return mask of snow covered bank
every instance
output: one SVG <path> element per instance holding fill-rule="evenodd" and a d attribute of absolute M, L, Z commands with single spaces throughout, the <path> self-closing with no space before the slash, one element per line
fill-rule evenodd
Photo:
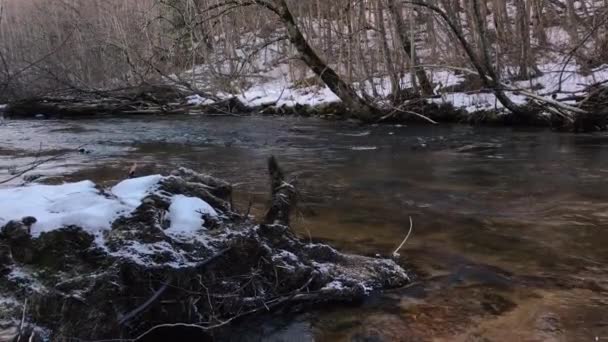
<path fill-rule="evenodd" d="M 237 213 L 231 206 L 232 186 L 222 180 L 181 168 L 168 176 L 156 175 L 126 180 L 107 190 L 102 190 L 89 181 L 52 186 L 36 185 L 1 190 L 0 262 L 0 324 L 9 331 L 21 322 L 25 298 L 29 307 L 25 315 L 25 326 L 48 340 L 82 339 L 87 340 L 113 339 L 118 336 L 135 338 L 156 324 L 180 322 L 201 325 L 209 329 L 217 322 L 227 322 L 245 312 L 266 311 L 276 306 L 290 303 L 347 300 L 364 296 L 373 290 L 405 284 L 409 279 L 404 270 L 391 260 L 344 254 L 327 245 L 302 241 L 279 219 L 266 217 L 265 221 L 273 224 L 256 224 L 251 217 Z M 275 212 L 275 202 L 288 216 L 292 203 L 282 193 L 273 195 L 271 212 Z M 285 184 L 282 172 L 275 172 L 276 181 Z M 279 191 L 296 191 L 291 185 Z"/>
<path fill-rule="evenodd" d="M 234 97 L 247 107 L 254 108 L 265 106 L 277 108 L 283 107 L 308 106 L 312 107 L 338 103 L 340 99 L 317 79 L 316 85 L 302 84 L 301 80 L 293 80 L 289 75 L 284 65 L 278 65 L 270 71 L 263 73 L 237 94 L 218 93 L 213 95 L 222 101 Z M 583 74 L 575 64 L 570 64 L 565 67 L 561 63 L 549 62 L 538 66 L 543 75 L 524 81 L 513 81 L 509 84 L 514 90 L 505 93 L 516 104 L 522 105 L 528 103 L 528 97 L 520 94 L 516 90 L 524 90 L 533 94 L 561 100 L 583 95 L 586 88 L 592 85 L 608 81 L 608 64 L 593 69 L 587 74 Z M 504 112 L 504 108 L 491 91 L 481 89 L 455 92 L 450 89 L 468 88 L 462 72 L 451 70 L 433 70 L 428 70 L 431 82 L 435 85 L 433 98 L 428 99 L 429 103 L 448 105 L 471 114 L 482 111 Z M 387 97 L 394 93 L 389 77 L 376 77 L 362 84 L 356 83 L 352 85 L 360 95 L 364 93 L 373 98 L 380 107 L 388 105 Z M 194 94 L 186 99 L 187 103 L 195 107 L 212 105 L 218 101 Z M 400 82 L 400 88 L 407 89 L 412 87 L 410 75 L 406 75 Z M 509 75 L 505 74 L 502 79 L 509 83 Z M 570 104 L 575 101 L 563 101 Z"/>

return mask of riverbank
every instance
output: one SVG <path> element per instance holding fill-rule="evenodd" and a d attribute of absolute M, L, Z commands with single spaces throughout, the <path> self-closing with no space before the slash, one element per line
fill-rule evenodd
<path fill-rule="evenodd" d="M 453 71 L 434 73 L 435 95 L 428 97 L 415 97 L 404 92 L 399 100 L 395 99 L 387 79 L 379 78 L 369 85 L 353 85 L 354 88 L 366 87 L 360 94 L 374 92 L 375 98 L 368 98 L 379 110 L 368 123 L 391 123 L 395 124 L 418 123 L 459 123 L 479 125 L 511 125 L 551 127 L 559 130 L 582 131 L 608 130 L 608 113 L 606 105 L 608 101 L 608 66 L 604 65 L 583 74 L 576 70 L 576 66 L 566 67 L 554 64 L 545 64 L 542 69 L 542 74 L 530 80 L 507 82 L 515 90 L 504 92 L 512 102 L 522 107 L 525 115 L 511 113 L 504 108 L 491 91 L 482 89 L 474 79 Z M 194 93 L 182 86 L 152 85 L 105 92 L 74 92 L 16 101 L 0 109 L 8 118 L 71 118 L 143 115 L 269 115 L 315 117 L 333 120 L 357 119 L 358 115 L 352 112 L 325 86 L 312 79 L 295 82 L 289 81 L 275 71 L 260 76 L 262 80 L 234 95 L 219 91 L 215 93 Z M 536 98 L 545 98 L 556 103 L 588 114 L 580 114 L 571 118 Z"/>

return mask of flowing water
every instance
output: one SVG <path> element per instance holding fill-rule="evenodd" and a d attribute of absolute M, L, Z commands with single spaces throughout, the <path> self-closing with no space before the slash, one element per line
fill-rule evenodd
<path fill-rule="evenodd" d="M 269 155 L 276 155 L 288 174 L 296 177 L 301 194 L 294 227 L 304 239 L 324 240 L 342 250 L 369 255 L 390 255 L 408 232 L 410 217 L 413 222 L 413 233 L 401 252 L 399 262 L 413 274 L 412 285 L 378 294 L 356 303 L 311 309 L 301 314 L 272 314 L 239 324 L 226 339 L 245 341 L 267 340 L 286 341 L 608 341 L 608 134 L 576 135 L 537 130 L 459 126 L 359 126 L 353 123 L 292 118 L 242 117 L 151 117 L 147 118 L 64 121 L 6 121 L 0 128 L 0 179 L 4 179 L 9 168 L 59 154 L 58 158 L 33 171 L 43 174 L 64 174 L 68 180 L 87 178 L 106 185 L 125 178 L 132 163 L 137 162 L 141 173 L 167 171 L 180 165 L 208 172 L 237 184 L 237 203 L 244 211 L 251 200 L 254 213 L 263 214 L 268 195 L 265 161 Z M 60 154 L 84 145 L 84 153 Z"/>

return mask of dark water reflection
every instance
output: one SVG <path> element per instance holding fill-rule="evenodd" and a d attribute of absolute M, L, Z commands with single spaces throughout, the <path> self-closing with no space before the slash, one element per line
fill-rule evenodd
<path fill-rule="evenodd" d="M 608 336 L 608 302 L 605 290 L 608 286 L 608 134 L 583 135 L 557 134 L 549 131 L 459 126 L 369 126 L 291 118 L 181 118 L 112 119 L 103 121 L 10 121 L 0 128 L 0 165 L 9 165 L 12 150 L 35 151 L 43 141 L 45 147 L 59 150 L 87 144 L 92 154 L 67 157 L 53 165 L 83 169 L 70 177 L 110 183 L 123 178 L 132 162 L 139 163 L 141 172 L 166 171 L 179 165 L 210 172 L 238 184 L 240 206 L 253 199 L 256 212 L 263 212 L 267 194 L 265 159 L 274 153 L 289 174 L 297 177 L 302 196 L 295 227 L 304 236 L 328 241 L 341 249 L 366 254 L 390 254 L 407 232 L 410 215 L 414 222 L 414 234 L 402 252 L 402 262 L 418 276 L 415 285 L 368 299 L 365 303 L 294 316 L 266 319 L 263 323 L 245 324 L 235 340 L 321 341 L 456 340 L 591 340 L 597 336 Z"/>

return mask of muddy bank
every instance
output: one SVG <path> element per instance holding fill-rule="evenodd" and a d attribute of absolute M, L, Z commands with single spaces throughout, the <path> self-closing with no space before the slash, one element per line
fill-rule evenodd
<path fill-rule="evenodd" d="M 272 158 L 269 164 L 273 195 L 269 211 L 259 223 L 246 212 L 239 212 L 232 204 L 232 186 L 222 180 L 185 169 L 176 170 L 171 176 L 152 176 L 123 181 L 111 189 L 101 190 L 86 182 L 31 190 L 52 202 L 47 212 L 41 211 L 34 217 L 11 220 L 0 229 L 0 271 L 4 275 L 0 281 L 1 334 L 15 336 L 16 341 L 49 339 L 55 341 L 78 339 L 92 340 L 113 338 L 138 339 L 162 329 L 162 324 L 183 323 L 210 337 L 214 330 L 259 313 L 292 306 L 296 303 L 315 303 L 356 300 L 380 289 L 402 286 L 410 280 L 405 271 L 391 260 L 344 254 L 325 244 L 302 241 L 289 229 L 289 216 L 295 197 L 295 188 L 288 182 Z M 105 223 L 95 223 L 104 212 L 115 216 L 107 228 L 94 228 Z M 5 190 L 0 196 L 24 196 L 28 188 L 18 190 Z M 46 197 L 64 192 L 72 198 Z M 82 206 L 70 212 L 69 202 Z M 141 191 L 144 184 L 146 189 L 139 198 L 133 196 Z M 78 226 L 73 222 L 90 222 Z"/>

